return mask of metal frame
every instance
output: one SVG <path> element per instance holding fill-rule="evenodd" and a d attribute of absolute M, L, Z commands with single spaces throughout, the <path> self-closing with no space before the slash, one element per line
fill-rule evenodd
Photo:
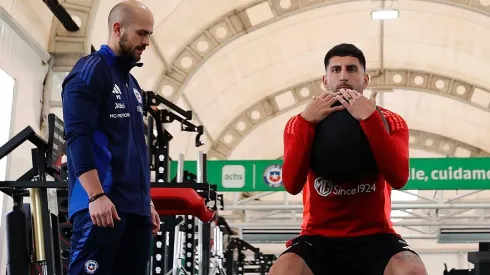
<path fill-rule="evenodd" d="M 445 269 L 443 275 L 483 275 L 490 274 L 490 243 L 486 242 L 479 242 L 479 251 L 468 252 L 468 261 L 474 265 L 474 269 L 452 269 L 449 271 L 447 270 L 447 266 L 445 263 Z"/>
<path fill-rule="evenodd" d="M 55 133 L 59 132 L 59 128 L 63 128 L 63 122 L 52 113 L 48 117 L 49 127 L 47 142 L 36 134 L 34 130 L 29 126 L 16 135 L 0 148 L 0 159 L 5 157 L 25 142 L 29 141 L 36 147 L 31 150 L 33 167 L 16 181 L 6 181 L 0 182 L 0 190 L 14 199 L 14 209 L 9 215 L 16 212 L 27 220 L 7 220 L 7 227 L 11 229 L 7 233 L 7 240 L 9 240 L 7 255 L 9 264 L 8 269 L 9 274 L 22 275 L 31 275 L 30 266 L 36 263 L 40 269 L 39 273 L 44 274 L 63 275 L 63 270 L 60 250 L 57 197 L 65 195 L 63 191 L 59 191 L 52 188 L 68 189 L 65 181 L 47 181 L 47 175 L 56 180 L 60 180 L 60 169 L 55 165 L 63 153 L 64 141 L 59 138 L 55 139 Z M 32 210 L 32 230 L 28 230 L 29 226 L 27 217 L 30 213 L 20 214 L 24 206 L 23 199 L 23 198 L 30 195 L 32 202 L 29 206 Z M 23 236 L 14 246 L 10 241 L 10 237 L 17 237 L 14 229 L 32 235 Z M 19 249 L 19 247 L 27 247 L 27 250 Z M 34 245 L 28 243 L 31 238 Z"/>
<path fill-rule="evenodd" d="M 437 233 L 440 227 L 462 226 L 467 227 L 483 227 L 490 228 L 490 204 L 487 199 L 474 199 L 479 195 L 484 194 L 485 190 L 471 190 L 459 191 L 457 195 L 450 191 L 436 191 L 432 194 L 423 194 L 413 194 L 408 190 L 396 190 L 414 196 L 415 201 L 392 201 L 392 210 L 399 210 L 393 212 L 391 218 L 396 228 L 403 228 L 407 233 L 402 236 L 408 239 L 437 239 Z M 240 234 L 246 230 L 260 229 L 265 230 L 284 229 L 295 230 L 299 233 L 302 216 L 303 205 L 300 200 L 292 200 L 290 195 L 285 192 L 263 192 L 246 198 L 240 198 L 238 192 L 225 201 L 227 213 L 226 218 L 232 227 L 238 229 Z M 275 242 L 272 238 L 269 242 Z M 273 195 L 274 199 L 268 197 Z"/>
<path fill-rule="evenodd" d="M 152 183 L 152 188 L 168 187 L 187 188 L 193 188 L 208 202 L 213 200 L 215 203 L 212 209 L 217 210 L 219 200 L 223 208 L 222 196 L 216 194 L 216 186 L 207 183 L 206 164 L 206 154 L 199 153 L 197 175 L 183 170 L 183 155 L 179 156 L 178 168 L 176 178 L 170 181 L 170 165 L 169 146 L 172 136 L 164 127 L 164 123 L 170 123 L 176 120 L 181 123 L 181 131 L 197 132 L 195 143 L 196 148 L 204 144 L 199 140 L 203 132 L 203 126 L 197 126 L 189 122 L 192 117 L 192 112 L 183 110 L 164 98 L 150 91 L 143 93 L 144 103 L 144 115 L 149 114 L 147 126 L 147 140 L 149 156 L 150 170 L 155 172 L 155 183 Z M 209 271 L 210 236 L 211 232 L 209 223 L 204 223 L 189 215 L 184 216 L 160 216 L 161 224 L 160 231 L 154 241 L 152 256 L 150 262 L 150 274 L 166 274 L 180 272 L 182 251 L 184 262 L 183 268 L 187 274 L 194 274 L 196 266 L 195 257 L 196 245 L 199 250 L 199 265 L 198 269 L 200 275 L 208 275 Z M 156 108 L 162 105 L 167 106 L 171 110 Z M 153 130 L 156 124 L 156 137 Z M 197 232 L 198 238 L 198 244 L 195 239 Z M 182 243 L 175 243 L 175 239 Z"/>
<path fill-rule="evenodd" d="M 48 141 L 44 140 L 29 126 L 11 139 L 6 144 L 0 148 L 0 159 L 6 156 L 26 141 L 29 141 L 37 147 L 32 150 L 33 168 L 28 171 L 16 181 L 8 181 L 0 182 L 0 190 L 14 198 L 14 213 L 20 213 L 22 218 L 15 220 L 11 218 L 6 222 L 17 222 L 10 227 L 8 239 L 15 234 L 15 227 L 20 231 L 27 231 L 25 222 L 27 218 L 21 209 L 23 197 L 30 195 L 32 200 L 33 239 L 35 251 L 28 251 L 26 255 L 19 254 L 16 246 L 24 246 L 21 242 L 28 242 L 29 238 L 17 235 L 19 242 L 15 243 L 9 242 L 9 273 L 17 275 L 29 275 L 31 270 L 25 270 L 30 264 L 30 258 L 34 255 L 34 262 L 40 265 L 42 274 L 63 275 L 63 269 L 61 255 L 61 249 L 59 241 L 58 206 L 57 196 L 66 197 L 68 187 L 66 177 L 60 162 L 64 147 L 63 122 L 53 114 L 48 115 L 49 127 Z M 168 133 L 163 131 L 162 123 L 167 123 L 176 120 L 182 122 L 182 131 L 196 131 L 198 134 L 196 138 L 196 146 L 201 146 L 200 136 L 203 130 L 203 126 L 195 126 L 186 120 L 191 113 L 181 111 L 185 118 L 180 117 L 166 110 L 153 110 L 150 103 L 161 102 L 167 102 L 150 92 L 145 93 L 146 112 L 150 112 L 157 123 L 158 134 L 154 143 L 153 120 L 149 118 L 152 123 L 148 127 L 148 143 L 151 160 L 154 156 L 157 167 L 163 168 L 162 173 L 157 173 L 158 181 L 152 184 L 152 188 L 193 188 L 208 201 L 213 200 L 215 204 L 213 207 L 216 211 L 218 207 L 218 200 L 223 197 L 216 195 L 216 186 L 206 183 L 206 172 L 200 171 L 197 177 L 189 173 L 185 173 L 186 179 L 178 182 L 172 182 L 168 181 L 169 171 L 168 143 L 171 137 Z M 179 218 L 172 217 L 172 221 L 162 217 L 162 221 L 167 222 L 163 227 L 169 229 L 180 223 Z M 165 233 L 164 238 L 160 237 L 156 238 L 154 246 L 154 252 L 161 248 L 157 241 L 171 242 L 173 238 Z M 203 226 L 202 234 L 203 241 L 209 243 L 210 238 L 209 231 Z M 169 246 L 165 244 L 162 255 L 174 255 Z M 200 157 L 202 167 L 206 167 L 206 157 L 203 153 Z M 163 268 L 171 269 L 172 265 L 167 260 Z M 49 174 L 56 181 L 46 181 Z M 55 191 L 54 199 L 50 191 L 53 187 Z M 24 247 L 32 247 L 26 243 Z M 164 155 L 163 161 L 159 155 Z M 152 258 L 150 264 L 154 264 Z M 207 271 L 201 274 L 207 275 Z M 175 108 L 179 108 L 170 103 Z"/>
<path fill-rule="evenodd" d="M 184 251 L 184 270 L 189 274 L 195 274 L 195 254 L 196 244 L 195 240 L 196 226 L 196 219 L 192 216 L 186 214 L 184 223 L 181 227 L 181 231 L 185 232 Z"/>
<path fill-rule="evenodd" d="M 468 255 L 468 260 L 469 262 L 474 264 L 473 275 L 483 275 L 490 274 L 490 243 L 479 243 L 479 251 L 473 252 L 469 252 Z"/>
<path fill-rule="evenodd" d="M 241 275 L 249 273 L 259 274 L 264 275 L 268 273 L 270 268 L 277 258 L 277 256 L 272 254 L 264 254 L 260 252 L 260 249 L 255 247 L 249 243 L 239 238 L 230 237 L 230 241 L 228 245 L 224 254 L 225 260 L 225 264 L 226 274 L 234 274 Z M 245 251 L 250 250 L 254 256 L 254 260 L 246 260 Z M 234 257 L 236 251 L 238 254 L 238 258 L 236 261 Z"/>

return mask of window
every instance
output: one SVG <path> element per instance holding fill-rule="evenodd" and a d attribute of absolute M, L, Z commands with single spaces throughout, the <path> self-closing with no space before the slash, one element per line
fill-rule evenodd
<path fill-rule="evenodd" d="M 7 74 L 7 73 L 0 69 L 0 146 L 2 146 L 9 140 L 10 136 L 11 121 L 14 91 L 15 80 Z M 3 157 L 5 158 L 0 159 L 0 181 L 6 180 L 7 157 Z"/>
<path fill-rule="evenodd" d="M 8 141 L 10 137 L 10 133 L 12 112 L 13 101 L 15 80 L 7 74 L 7 73 L 0 69 L 0 147 L 4 145 Z M 0 181 L 6 181 L 7 157 L 3 157 L 5 158 L 0 159 Z M 3 199 L 5 195 L 2 193 L 0 193 L 0 213 L 2 213 L 3 207 Z M 0 221 L 1 224 L 1 218 Z"/>

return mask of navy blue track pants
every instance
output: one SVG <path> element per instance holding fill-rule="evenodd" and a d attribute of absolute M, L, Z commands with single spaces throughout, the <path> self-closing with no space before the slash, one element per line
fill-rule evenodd
<path fill-rule="evenodd" d="M 93 225 L 88 210 L 77 212 L 72 218 L 73 230 L 71 239 L 71 243 L 69 275 L 95 274 L 106 275 L 119 275 L 123 274 L 140 275 L 145 275 L 150 254 L 150 250 L 152 239 L 152 226 L 151 217 L 132 214 L 118 213 L 122 221 L 115 221 L 114 228 L 104 227 L 100 227 Z"/>

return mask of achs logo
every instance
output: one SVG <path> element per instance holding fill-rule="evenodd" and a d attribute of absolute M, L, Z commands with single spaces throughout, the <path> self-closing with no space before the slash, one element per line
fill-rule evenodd
<path fill-rule="evenodd" d="M 274 188 L 282 186 L 282 166 L 280 165 L 272 165 L 268 167 L 267 167 L 263 175 L 264 180 L 267 185 Z"/>
<path fill-rule="evenodd" d="M 142 104 L 142 97 L 139 91 L 135 88 L 134 87 L 134 92 L 135 96 L 138 101 L 138 102 Z"/>
<path fill-rule="evenodd" d="M 89 274 L 95 274 L 98 268 L 98 264 L 97 262 L 93 260 L 90 260 L 85 263 L 85 271 Z"/>
<path fill-rule="evenodd" d="M 321 177 L 315 179 L 314 186 L 315 189 L 319 195 L 325 197 L 331 194 L 333 190 L 333 186 L 332 182 Z"/>

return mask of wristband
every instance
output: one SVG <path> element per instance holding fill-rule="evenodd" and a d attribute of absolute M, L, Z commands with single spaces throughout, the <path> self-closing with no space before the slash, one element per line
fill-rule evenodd
<path fill-rule="evenodd" d="M 100 193 L 93 196 L 94 197 L 89 198 L 89 203 L 90 203 L 96 200 L 101 197 L 107 195 L 104 193 Z"/>

